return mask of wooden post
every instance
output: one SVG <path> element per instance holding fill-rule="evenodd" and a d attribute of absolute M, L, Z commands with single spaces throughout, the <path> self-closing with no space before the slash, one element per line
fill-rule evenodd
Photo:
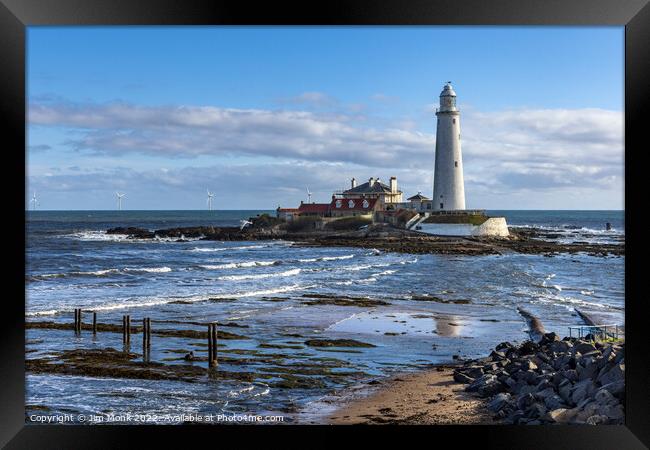
<path fill-rule="evenodd" d="M 217 356 L 218 352 L 217 341 L 217 325 L 215 322 L 213 325 L 213 347 L 214 365 L 217 366 L 218 364 L 218 360 Z"/>
<path fill-rule="evenodd" d="M 207 333 L 208 341 L 208 366 L 209 368 L 213 367 L 213 351 L 212 330 L 212 324 L 208 324 L 208 335 Z"/>
<path fill-rule="evenodd" d="M 151 345 L 151 319 L 149 318 L 147 318 L 147 345 L 149 349 Z"/>
<path fill-rule="evenodd" d="M 81 331 L 81 308 L 76 308 L 75 311 L 75 333 L 80 335 Z"/>
<path fill-rule="evenodd" d="M 212 353 L 210 356 L 209 364 L 210 362 L 210 367 L 215 367 L 217 364 L 217 327 L 216 323 L 212 323 L 210 327 L 209 336 L 210 342 L 210 346 L 212 349 Z"/>
<path fill-rule="evenodd" d="M 127 344 L 130 343 L 131 326 L 130 315 L 127 315 L 126 318 L 126 342 Z"/>
<path fill-rule="evenodd" d="M 142 329 L 143 345 L 143 354 L 147 353 L 146 352 L 147 346 L 147 318 L 143 318 L 142 324 L 143 323 Z"/>
<path fill-rule="evenodd" d="M 125 345 L 126 341 L 126 315 L 123 315 L 122 324 L 123 338 L 123 342 Z"/>
<path fill-rule="evenodd" d="M 93 315 L 93 326 L 92 324 L 93 330 L 93 335 L 96 335 L 97 331 L 97 314 L 94 310 Z"/>

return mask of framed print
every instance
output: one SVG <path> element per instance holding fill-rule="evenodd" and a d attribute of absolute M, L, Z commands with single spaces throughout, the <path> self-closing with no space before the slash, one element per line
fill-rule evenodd
<path fill-rule="evenodd" d="M 185 436 L 290 432 L 364 434 L 407 432 L 504 448 L 645 448 L 648 444 L 648 395 L 639 250 L 625 241 L 638 240 L 641 222 L 632 211 L 643 203 L 641 130 L 648 97 L 648 7 L 645 1 L 542 3 L 455 1 L 374 4 L 354 1 L 342 5 L 254 6 L 231 2 L 49 2 L 2 0 L 3 109 L 7 173 L 24 174 L 24 186 L 7 177 L 6 198 L 12 212 L 7 279 L 16 292 L 4 301 L 2 443 L 9 448 L 127 447 L 135 436 L 184 442 Z"/>

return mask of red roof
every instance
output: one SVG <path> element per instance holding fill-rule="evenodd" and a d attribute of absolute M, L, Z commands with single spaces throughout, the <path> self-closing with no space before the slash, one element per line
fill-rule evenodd
<path fill-rule="evenodd" d="M 359 211 L 369 211 L 373 210 L 375 205 L 378 200 L 377 198 L 370 198 L 366 199 L 358 198 L 353 199 L 333 199 L 329 206 L 333 211 L 339 210 L 350 211 L 354 210 Z"/>
<path fill-rule="evenodd" d="M 328 213 L 330 205 L 329 204 L 307 203 L 302 203 L 298 209 L 301 214 L 307 213 L 311 213 L 324 214 Z"/>

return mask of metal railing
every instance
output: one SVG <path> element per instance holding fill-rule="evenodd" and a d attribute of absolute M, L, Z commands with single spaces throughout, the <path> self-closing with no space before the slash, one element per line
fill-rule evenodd
<path fill-rule="evenodd" d="M 595 341 L 599 339 L 602 340 L 609 338 L 619 339 L 621 332 L 618 325 L 583 325 L 579 326 L 569 326 L 569 337 L 575 337 L 582 339 L 589 337 L 590 340 Z"/>
<path fill-rule="evenodd" d="M 467 209 L 465 210 L 434 210 L 430 211 L 430 215 L 485 215 L 485 209 L 473 209 L 471 210 Z"/>

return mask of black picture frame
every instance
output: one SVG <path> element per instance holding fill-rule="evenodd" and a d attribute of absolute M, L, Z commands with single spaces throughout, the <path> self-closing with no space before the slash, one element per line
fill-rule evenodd
<path fill-rule="evenodd" d="M 475 0 L 399 1 L 395 0 L 326 2 L 296 4 L 269 2 L 254 4 L 244 1 L 149 0 L 0 0 L 0 113 L 5 129 L 3 136 L 5 182 L 5 205 L 12 220 L 6 233 L 10 236 L 4 272 L 11 294 L 5 294 L 2 304 L 0 379 L 0 444 L 9 448 L 130 448 L 138 437 L 185 444 L 188 436 L 212 439 L 214 445 L 223 442 L 223 434 L 262 433 L 274 436 L 296 428 L 291 426 L 264 427 L 164 426 L 87 426 L 25 425 L 24 406 L 24 287 L 25 237 L 25 186 L 6 174 L 25 174 L 25 80 L 26 26 L 50 25 L 319 25 L 625 25 L 625 150 L 626 240 L 633 243 L 626 248 L 626 417 L 624 426 L 502 426 L 370 427 L 347 427 L 344 432 L 382 439 L 387 431 L 402 431 L 415 445 L 415 439 L 425 439 L 426 445 L 442 444 L 443 440 L 502 448 L 632 449 L 650 446 L 650 372 L 646 349 L 648 326 L 642 308 L 646 300 L 640 287 L 643 260 L 639 246 L 643 224 L 634 209 L 636 192 L 642 193 L 645 167 L 637 161 L 647 146 L 642 144 L 650 100 L 650 7 L 647 0 Z M 320 434 L 328 436 L 342 429 L 333 427 L 307 427 L 312 441 Z"/>

